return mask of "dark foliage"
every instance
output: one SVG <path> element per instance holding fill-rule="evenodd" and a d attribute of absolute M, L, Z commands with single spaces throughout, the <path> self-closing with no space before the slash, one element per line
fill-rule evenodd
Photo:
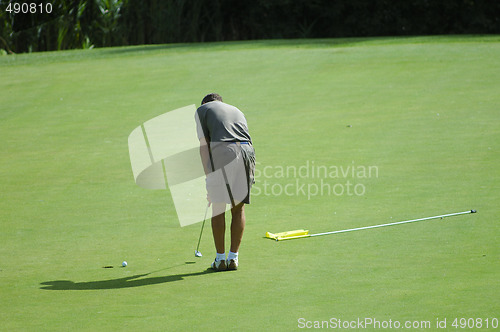
<path fill-rule="evenodd" d="M 53 4 L 53 12 L 31 14 L 6 12 L 9 2 L 0 1 L 0 48 L 21 52 L 124 45 L 236 40 L 290 38 L 313 38 L 453 34 L 500 34 L 500 1 L 496 0 L 256 0 L 252 1 L 236 0 L 54 0 L 37 2 Z"/>

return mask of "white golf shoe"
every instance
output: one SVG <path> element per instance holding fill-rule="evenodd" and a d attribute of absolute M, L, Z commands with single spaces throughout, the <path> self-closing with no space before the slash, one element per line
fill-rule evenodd
<path fill-rule="evenodd" d="M 238 268 L 238 259 L 231 259 L 229 260 L 228 261 L 227 266 L 227 270 L 237 270 Z"/>
<path fill-rule="evenodd" d="M 226 265 L 226 261 L 224 260 L 219 260 L 221 261 L 214 260 L 214 262 L 212 262 L 211 267 L 214 271 L 218 272 L 219 271 L 225 271 L 227 270 Z"/>

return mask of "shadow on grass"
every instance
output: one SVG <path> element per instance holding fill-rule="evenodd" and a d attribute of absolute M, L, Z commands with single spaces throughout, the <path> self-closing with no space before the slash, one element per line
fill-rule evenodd
<path fill-rule="evenodd" d="M 444 40 L 449 42 L 456 41 L 462 42 L 468 40 L 473 40 L 481 36 L 467 35 L 424 36 L 417 36 L 409 35 L 407 36 L 389 36 L 367 37 L 326 38 L 309 38 L 275 39 L 245 40 L 233 41 L 217 41 L 205 42 L 183 43 L 160 44 L 138 45 L 92 49 L 94 52 L 102 54 L 112 54 L 143 53 L 157 51 L 181 49 L 191 50 L 208 50 L 220 47 L 226 48 L 227 46 L 239 48 L 272 47 L 318 47 L 353 46 L 357 44 L 368 43 L 376 44 L 411 43 L 421 43 L 440 42 Z"/>
<path fill-rule="evenodd" d="M 115 279 L 84 282 L 75 282 L 68 280 L 59 280 L 43 282 L 42 281 L 40 289 L 47 290 L 93 290 L 118 289 L 136 287 L 152 285 L 166 283 L 183 280 L 186 277 L 200 276 L 207 274 L 214 273 L 212 269 L 208 268 L 207 270 L 193 273 L 179 274 L 156 277 L 146 277 L 149 275 L 158 271 Z"/>
<path fill-rule="evenodd" d="M 138 45 L 104 48 L 98 48 L 93 50 L 102 54 L 116 54 L 137 53 L 157 51 L 181 49 L 189 49 L 208 50 L 215 47 L 239 46 L 243 48 L 248 47 L 252 48 L 257 46 L 268 47 L 278 47 L 283 46 L 288 47 L 295 46 L 299 47 L 304 46 L 333 46 L 352 45 L 369 41 L 376 41 L 393 40 L 398 37 L 359 37 L 355 38 L 342 38 L 328 39 L 322 38 L 314 39 L 271 39 L 255 40 L 233 41 L 220 41 L 206 42 L 184 43 L 160 44 Z M 404 38 L 399 36 L 399 39 Z"/>

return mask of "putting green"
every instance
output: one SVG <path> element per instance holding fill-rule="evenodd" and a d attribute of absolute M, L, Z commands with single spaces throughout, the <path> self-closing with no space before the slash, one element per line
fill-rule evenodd
<path fill-rule="evenodd" d="M 432 328 L 445 319 L 449 329 L 455 318 L 480 318 L 484 328 L 500 318 L 499 289 L 498 203 L 499 199 L 500 85 L 500 36 L 470 37 L 438 37 L 269 41 L 150 46 L 32 54 L 0 57 L 0 137 L 1 143 L 0 178 L 3 193 L 0 202 L 0 318 L 2 330 L 97 331 L 295 330 L 303 327 L 369 318 L 382 323 L 409 321 L 424 328 L 428 321 Z M 251 205 L 247 207 L 247 226 L 240 254 L 240 268 L 237 272 L 208 273 L 214 250 L 208 226 L 201 244 L 202 259 L 193 257 L 201 224 L 180 228 L 169 192 L 144 190 L 134 184 L 126 140 L 131 131 L 145 121 L 170 110 L 200 102 L 204 94 L 215 91 L 245 112 L 256 149 L 259 172 Z M 265 233 L 304 229 L 317 233 L 458 212 L 477 208 L 476 214 L 342 234 L 280 242 L 264 239 Z M 119 266 L 126 259 L 128 267 Z"/>

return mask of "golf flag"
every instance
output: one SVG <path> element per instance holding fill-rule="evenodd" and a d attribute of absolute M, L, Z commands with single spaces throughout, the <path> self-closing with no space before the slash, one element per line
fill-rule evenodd
<path fill-rule="evenodd" d="M 138 186 L 148 189 L 164 189 L 169 188 L 177 214 L 179 222 L 182 227 L 202 221 L 201 219 L 207 203 L 206 198 L 205 177 L 199 153 L 199 142 L 197 138 L 195 116 L 196 108 L 194 104 L 165 113 L 148 121 L 133 130 L 128 139 L 129 153 L 134 179 Z"/>

